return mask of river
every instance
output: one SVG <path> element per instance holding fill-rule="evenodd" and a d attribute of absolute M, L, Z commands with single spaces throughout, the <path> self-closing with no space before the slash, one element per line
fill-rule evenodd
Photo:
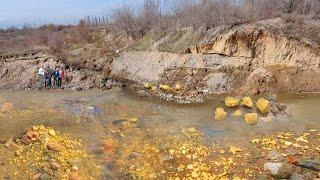
<path fill-rule="evenodd" d="M 0 92 L 0 107 L 4 104 L 12 104 L 7 112 L 0 113 L 0 136 L 2 139 L 18 137 L 22 134 L 29 128 L 35 125 L 42 125 L 54 128 L 57 132 L 70 135 L 72 137 L 81 139 L 92 153 L 94 154 L 102 139 L 108 135 L 108 128 L 111 123 L 115 124 L 123 119 L 136 118 L 137 122 L 136 126 L 143 131 L 151 132 L 152 137 L 162 137 L 170 135 L 174 136 L 180 133 L 181 129 L 194 128 L 198 130 L 203 134 L 203 138 L 207 144 L 219 143 L 240 145 L 246 142 L 252 138 L 259 135 L 266 135 L 281 131 L 302 132 L 308 129 L 315 128 L 320 128 L 319 108 L 320 102 L 320 96 L 306 95 L 278 95 L 278 101 L 287 104 L 287 110 L 290 115 L 286 115 L 271 116 L 272 122 L 267 122 L 260 120 L 257 125 L 253 126 L 245 124 L 241 118 L 229 118 L 223 121 L 218 121 L 214 120 L 214 111 L 216 107 L 223 106 L 223 101 L 224 97 L 212 97 L 211 100 L 203 104 L 199 104 L 179 105 L 160 101 L 153 99 L 145 99 L 137 96 L 133 93 L 119 89 L 114 89 L 107 91 L 94 90 L 76 92 L 74 91 L 49 91 L 30 92 L 26 91 L 6 92 Z M 229 115 L 235 109 L 227 109 Z M 250 111 L 252 110 L 246 109 L 242 111 Z M 97 157 L 102 156 L 99 153 Z"/>

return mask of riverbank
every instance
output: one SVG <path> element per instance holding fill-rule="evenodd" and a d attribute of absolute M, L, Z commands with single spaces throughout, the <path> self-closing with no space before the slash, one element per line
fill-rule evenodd
<path fill-rule="evenodd" d="M 187 28 L 179 31 L 179 36 L 175 37 L 172 33 L 165 33 L 160 37 L 155 37 L 149 34 L 138 40 L 126 40 L 126 36 L 116 36 L 100 29 L 95 32 L 96 38 L 92 43 L 75 45 L 66 50 L 66 59 L 61 59 L 53 55 L 43 47 L 21 53 L 1 54 L 0 59 L 0 90 L 39 89 L 37 72 L 40 67 L 66 67 L 66 76 L 63 87 L 67 90 L 86 90 L 95 88 L 108 89 L 125 85 L 142 96 L 155 97 L 169 101 L 184 103 L 203 102 L 212 95 L 225 94 L 232 94 L 236 96 L 279 93 L 290 93 L 299 94 L 320 92 L 320 65 L 319 46 L 317 36 L 311 36 L 317 29 L 317 25 L 306 22 L 292 22 L 277 18 L 262 21 L 247 23 L 226 27 L 219 27 L 208 30 Z M 102 51 L 101 47 L 110 48 L 110 51 Z M 289 27 L 297 27 L 288 31 Z"/>

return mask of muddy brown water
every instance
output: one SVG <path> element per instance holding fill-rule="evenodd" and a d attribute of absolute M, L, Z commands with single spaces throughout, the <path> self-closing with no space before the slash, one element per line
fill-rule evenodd
<path fill-rule="evenodd" d="M 0 108 L 6 103 L 12 103 L 13 107 L 0 114 L 0 138 L 5 139 L 14 137 L 18 137 L 27 129 L 34 125 L 42 125 L 54 127 L 57 132 L 64 133 L 76 138 L 82 139 L 87 145 L 89 150 L 95 148 L 108 130 L 105 126 L 116 120 L 131 117 L 138 117 L 137 126 L 142 129 L 154 131 L 154 135 L 162 136 L 175 134 L 180 132 L 182 128 L 188 128 L 193 127 L 201 131 L 209 144 L 216 143 L 214 142 L 229 144 L 240 144 L 257 135 L 267 134 L 279 131 L 286 131 L 301 132 L 307 129 L 314 128 L 320 128 L 320 113 L 319 109 L 320 105 L 320 96 L 290 95 L 278 95 L 278 101 L 287 104 L 291 116 L 281 115 L 272 118 L 272 122 L 265 122 L 260 120 L 258 124 L 254 126 L 246 125 L 241 118 L 234 118 L 230 117 L 226 120 L 220 121 L 214 121 L 214 111 L 216 107 L 223 106 L 223 97 L 214 97 L 208 102 L 203 104 L 181 105 L 161 102 L 151 99 L 144 99 L 118 89 L 114 89 L 109 91 L 102 91 L 96 90 L 79 92 L 61 91 L 55 91 L 29 92 L 25 91 L 17 92 L 0 92 Z M 227 109 L 230 115 L 236 109 Z M 253 111 L 244 108 L 243 111 Z"/>
<path fill-rule="evenodd" d="M 165 134 L 178 132 L 183 128 L 195 127 L 212 139 L 219 138 L 226 138 L 232 140 L 263 133 L 271 133 L 275 131 L 287 130 L 294 131 L 302 131 L 306 129 L 320 127 L 319 109 L 320 105 L 320 96 L 292 95 L 279 95 L 278 101 L 288 105 L 288 110 L 291 116 L 282 115 L 272 116 L 272 122 L 267 122 L 261 121 L 255 126 L 249 126 L 245 124 L 241 118 L 234 118 L 230 115 L 236 109 L 228 109 L 229 116 L 228 120 L 220 121 L 214 121 L 214 108 L 223 106 L 223 97 L 214 97 L 208 102 L 204 104 L 182 105 L 160 102 L 150 99 L 144 99 L 122 91 L 118 89 L 108 91 L 101 91 L 97 90 L 78 92 L 63 91 L 41 92 L 0 92 L 0 105 L 7 103 L 12 103 L 14 107 L 10 112 L 10 116 L 6 116 L 6 111 L 0 117 L 0 137 L 7 137 L 18 136 L 31 126 L 41 124 L 54 127 L 58 131 L 86 139 L 92 136 L 97 136 L 102 135 L 105 130 L 105 125 L 115 120 L 122 119 L 126 117 L 136 117 L 139 119 L 138 126 L 147 129 L 156 129 Z M 253 110 L 246 109 L 242 109 L 244 112 Z"/>

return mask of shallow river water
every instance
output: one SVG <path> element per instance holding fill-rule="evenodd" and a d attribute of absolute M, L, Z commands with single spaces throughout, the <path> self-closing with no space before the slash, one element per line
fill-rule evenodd
<path fill-rule="evenodd" d="M 14 105 L 10 109 L 10 115 L 7 113 L 0 114 L 0 137 L 3 139 L 7 138 L 18 137 L 28 129 L 34 125 L 42 125 L 52 127 L 58 132 L 67 134 L 72 137 L 82 139 L 88 149 L 93 151 L 107 133 L 109 124 L 125 118 L 138 118 L 137 126 L 145 131 L 151 131 L 154 136 L 159 136 L 174 135 L 180 132 L 184 128 L 197 128 L 203 135 L 207 143 L 240 144 L 245 142 L 256 135 L 270 134 L 277 131 L 286 131 L 301 132 L 307 129 L 316 128 L 320 128 L 320 96 L 286 95 L 278 95 L 278 101 L 287 104 L 290 116 L 284 115 L 273 117 L 271 122 L 267 122 L 261 121 L 255 126 L 246 125 L 241 118 L 234 118 L 230 117 L 226 120 L 222 121 L 214 121 L 214 111 L 216 107 L 223 106 L 223 97 L 212 97 L 210 101 L 204 104 L 180 105 L 162 102 L 152 99 L 144 99 L 136 96 L 132 93 L 123 91 L 118 89 L 114 89 L 109 91 L 100 91 L 96 90 L 79 92 L 58 91 L 28 92 L 24 91 L 18 92 L 0 92 L 0 107 L 7 103 Z M 228 109 L 228 113 L 232 113 L 235 109 Z"/>

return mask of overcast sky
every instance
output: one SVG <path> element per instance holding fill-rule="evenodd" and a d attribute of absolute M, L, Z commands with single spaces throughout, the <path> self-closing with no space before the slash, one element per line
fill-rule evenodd
<path fill-rule="evenodd" d="M 47 23 L 64 24 L 73 23 L 77 22 L 80 18 L 87 16 L 100 16 L 110 14 L 115 8 L 119 7 L 125 3 L 134 5 L 142 1 L 140 0 L 0 0 L 0 28 L 6 28 L 12 26 L 21 26 L 25 24 L 37 25 Z"/>

